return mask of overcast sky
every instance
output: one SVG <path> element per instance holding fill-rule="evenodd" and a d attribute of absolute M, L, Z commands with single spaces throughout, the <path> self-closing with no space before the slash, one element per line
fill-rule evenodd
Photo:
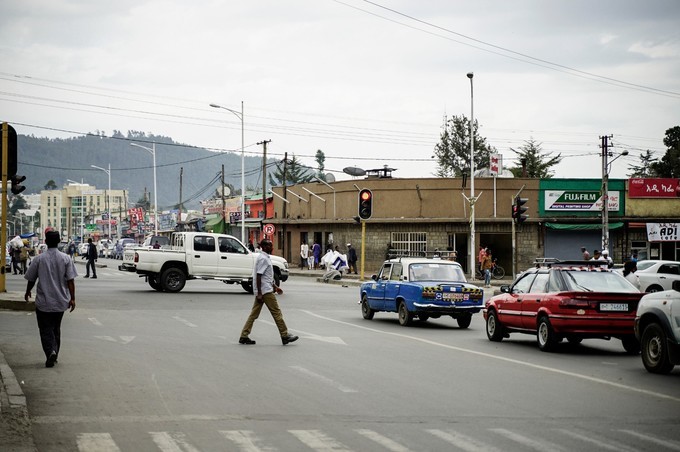
<path fill-rule="evenodd" d="M 214 102 L 238 111 L 244 101 L 246 155 L 262 155 L 257 142 L 269 139 L 268 156 L 282 158 L 285 152 L 315 168 L 314 155 L 319 148 L 326 154 L 326 170 L 344 180 L 343 167 L 396 168 L 395 177 L 431 177 L 436 167 L 432 157 L 445 115 L 471 115 L 471 88 L 466 73 L 474 71 L 474 114 L 483 137 L 503 155 L 506 166 L 515 165 L 513 149 L 533 137 L 545 151 L 564 156 L 555 177 L 600 178 L 601 170 L 600 136 L 612 134 L 615 153 L 627 150 L 632 154 L 613 163 L 611 177 L 624 177 L 641 152 L 648 149 L 658 158 L 665 154 L 664 136 L 666 129 L 680 124 L 680 1 L 674 0 L 500 0 L 450 1 L 440 0 L 236 0 L 226 1 L 134 0 L 4 0 L 0 20 L 0 118 L 13 124 L 18 133 L 50 137 L 69 137 L 94 131 L 135 130 L 172 137 L 176 141 L 207 148 L 241 151 L 241 122 L 235 114 L 208 106 Z M 84 156 L 82 168 L 91 166 Z"/>

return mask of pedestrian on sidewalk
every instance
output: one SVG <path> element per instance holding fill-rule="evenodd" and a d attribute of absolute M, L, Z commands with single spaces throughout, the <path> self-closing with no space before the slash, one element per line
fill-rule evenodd
<path fill-rule="evenodd" d="M 87 251 L 85 256 L 87 261 L 86 264 L 86 274 L 83 278 L 90 278 L 90 268 L 92 271 L 92 278 L 95 279 L 97 278 L 96 271 L 96 266 L 95 264 L 97 260 L 98 256 L 97 248 L 95 244 L 93 243 L 92 238 L 88 238 L 88 246 Z"/>
<path fill-rule="evenodd" d="M 357 274 L 357 262 L 358 260 L 356 250 L 352 247 L 351 243 L 347 243 L 348 253 L 347 258 L 348 256 L 348 260 L 349 268 L 348 273 L 352 273 Z"/>
<path fill-rule="evenodd" d="M 28 302 L 31 297 L 31 293 L 37 279 L 38 283 L 35 301 L 36 315 L 43 350 L 46 357 L 45 367 L 53 367 L 57 360 L 60 349 L 60 338 L 61 324 L 64 312 L 69 309 L 71 313 L 75 308 L 75 285 L 74 280 L 77 275 L 74 263 L 68 255 L 60 252 L 57 247 L 60 242 L 60 234 L 56 231 L 48 231 L 46 235 L 47 250 L 34 258 L 24 277 L 28 281 L 24 300 Z"/>
<path fill-rule="evenodd" d="M 255 345 L 257 342 L 249 338 L 254 322 L 258 318 L 263 306 L 266 305 L 272 316 L 278 328 L 283 345 L 296 341 L 299 337 L 289 334 L 289 333 L 277 300 L 276 294 L 283 294 L 282 289 L 274 282 L 274 274 L 270 256 L 274 246 L 270 240 L 264 239 L 259 244 L 262 251 L 257 256 L 253 273 L 253 288 L 256 295 L 254 303 L 250 314 L 242 330 L 239 340 L 239 344 L 251 345 Z"/>
<path fill-rule="evenodd" d="M 300 266 L 301 269 L 307 268 L 311 269 L 309 266 L 309 247 L 307 243 L 303 242 L 301 245 L 300 255 L 301 259 Z"/>

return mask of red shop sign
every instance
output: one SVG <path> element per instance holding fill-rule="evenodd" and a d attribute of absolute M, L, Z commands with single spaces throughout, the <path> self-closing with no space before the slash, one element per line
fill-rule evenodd
<path fill-rule="evenodd" d="M 673 198 L 680 197 L 680 183 L 678 179 L 664 178 L 634 178 L 629 180 L 628 193 L 630 198 Z"/>

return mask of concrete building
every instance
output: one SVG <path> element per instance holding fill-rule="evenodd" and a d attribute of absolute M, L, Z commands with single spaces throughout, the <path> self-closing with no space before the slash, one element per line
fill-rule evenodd
<path fill-rule="evenodd" d="M 64 240 L 76 239 L 82 235 L 85 239 L 89 237 L 98 238 L 109 237 L 109 219 L 107 213 L 110 210 L 113 214 L 111 218 L 111 228 L 113 239 L 118 238 L 117 230 L 118 220 L 125 217 L 128 197 L 127 190 L 111 190 L 110 197 L 107 190 L 102 190 L 88 184 L 68 183 L 58 190 L 43 190 L 40 194 L 40 232 L 49 226 L 60 231 Z M 110 209 L 108 205 L 110 199 L 111 204 Z"/>

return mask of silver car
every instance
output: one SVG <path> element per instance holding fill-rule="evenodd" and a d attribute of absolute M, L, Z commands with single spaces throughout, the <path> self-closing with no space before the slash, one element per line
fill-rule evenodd
<path fill-rule="evenodd" d="M 635 274 L 638 276 L 640 283 L 640 290 L 643 292 L 655 292 L 667 290 L 671 290 L 674 281 L 680 281 L 680 262 L 676 261 L 658 260 L 645 260 L 637 262 L 637 270 Z"/>

